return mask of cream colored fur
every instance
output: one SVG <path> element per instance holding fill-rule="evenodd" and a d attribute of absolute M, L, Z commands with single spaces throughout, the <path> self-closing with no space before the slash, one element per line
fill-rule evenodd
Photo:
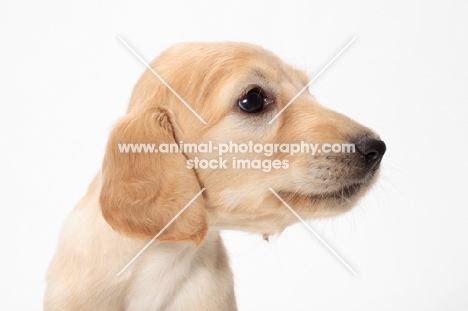
<path fill-rule="evenodd" d="M 116 124 L 110 136 L 102 168 L 91 184 L 86 195 L 73 210 L 63 227 L 57 250 L 48 270 L 44 310 L 135 310 L 181 310 L 202 311 L 236 310 L 233 279 L 219 231 L 223 229 L 236 229 L 267 235 L 278 233 L 298 220 L 267 188 L 272 188 L 304 218 L 330 217 L 348 211 L 375 181 L 376 169 L 371 172 L 362 163 L 363 156 L 340 154 L 312 156 L 308 154 L 274 154 L 273 158 L 290 162 L 290 169 L 265 172 L 258 170 L 187 170 L 185 161 L 196 157 L 217 158 L 217 154 L 123 154 L 118 152 L 117 143 L 227 142 L 289 143 L 303 141 L 319 143 L 345 143 L 364 137 L 379 138 L 372 131 L 344 116 L 320 105 L 313 96 L 305 91 L 272 125 L 267 123 L 308 82 L 305 75 L 262 48 L 242 43 L 190 43 L 178 45 L 161 54 L 151 65 L 192 107 L 208 124 L 202 124 L 149 70 L 144 73 L 134 89 L 127 114 Z M 258 87 L 275 102 L 263 112 L 253 115 L 240 111 L 236 103 L 253 87 Z M 181 210 L 202 188 L 207 188 L 156 241 L 118 277 L 118 272 Z M 266 155 L 244 155 L 245 158 L 268 159 Z"/>

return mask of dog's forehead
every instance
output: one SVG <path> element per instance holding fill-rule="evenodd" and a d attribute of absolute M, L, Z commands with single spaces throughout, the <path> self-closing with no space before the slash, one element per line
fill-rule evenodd
<path fill-rule="evenodd" d="M 292 74 L 299 75 L 301 79 L 307 79 L 303 72 L 297 71 L 288 64 L 284 63 L 278 56 L 263 47 L 252 44 L 240 42 L 193 42 L 189 43 L 178 43 L 161 54 L 160 58 L 165 59 L 177 59 L 179 64 L 187 68 L 196 68 L 197 72 L 214 70 L 219 72 L 226 71 L 235 71 L 239 73 L 252 74 L 258 77 L 268 80 L 278 80 L 283 76 Z"/>

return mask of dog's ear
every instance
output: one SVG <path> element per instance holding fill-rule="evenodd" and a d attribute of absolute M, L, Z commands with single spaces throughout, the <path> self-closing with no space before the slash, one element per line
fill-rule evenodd
<path fill-rule="evenodd" d="M 201 189 L 194 171 L 186 168 L 186 159 L 183 153 L 161 153 L 146 151 L 134 152 L 130 149 L 125 152 L 123 144 L 132 144 L 135 148 L 145 144 L 155 144 L 155 151 L 160 143 L 175 144 L 174 131 L 174 122 L 171 114 L 168 110 L 158 107 L 152 107 L 137 111 L 130 112 L 119 121 L 111 133 L 103 162 L 102 173 L 103 182 L 100 197 L 101 210 L 105 219 L 115 230 L 128 236 L 147 239 L 152 238 L 164 228 L 197 194 Z M 187 208 L 157 239 L 161 241 L 193 241 L 199 246 L 207 232 L 207 217 L 202 196 L 200 195 Z"/>

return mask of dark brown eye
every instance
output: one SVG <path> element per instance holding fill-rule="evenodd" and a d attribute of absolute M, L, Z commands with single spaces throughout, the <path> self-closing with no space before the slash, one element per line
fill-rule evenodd
<path fill-rule="evenodd" d="M 251 90 L 242 98 L 238 101 L 238 106 L 244 111 L 248 113 L 256 113 L 262 111 L 264 108 L 265 102 L 265 98 L 261 90 L 256 88 Z"/>

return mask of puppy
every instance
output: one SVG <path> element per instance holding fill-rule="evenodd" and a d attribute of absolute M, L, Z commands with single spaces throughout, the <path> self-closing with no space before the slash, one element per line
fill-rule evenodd
<path fill-rule="evenodd" d="M 217 310 L 237 310 L 231 270 L 219 232 L 224 229 L 235 229 L 267 235 L 278 233 L 299 220 L 276 196 L 275 192 L 304 219 L 334 216 L 349 211 L 376 180 L 385 145 L 374 132 L 343 115 L 321 106 L 311 94 L 303 92 L 284 111 L 280 112 L 308 82 L 306 75 L 263 48 L 243 43 L 188 43 L 176 45 L 163 53 L 150 64 L 154 72 L 146 70 L 134 88 L 126 115 L 117 122 L 110 135 L 101 170 L 92 181 L 86 194 L 69 216 L 63 227 L 56 252 L 48 271 L 44 310 Z M 179 151 L 170 152 L 142 151 L 129 152 L 121 148 L 127 144 L 151 144 L 159 147 L 179 145 Z M 330 152 L 330 146 L 355 146 L 354 152 Z M 305 149 L 306 144 L 319 146 L 315 153 Z M 214 148 L 183 149 L 187 144 Z M 304 146 L 302 152 L 292 152 L 292 146 Z M 134 261 L 127 264 L 146 246 Z"/>

